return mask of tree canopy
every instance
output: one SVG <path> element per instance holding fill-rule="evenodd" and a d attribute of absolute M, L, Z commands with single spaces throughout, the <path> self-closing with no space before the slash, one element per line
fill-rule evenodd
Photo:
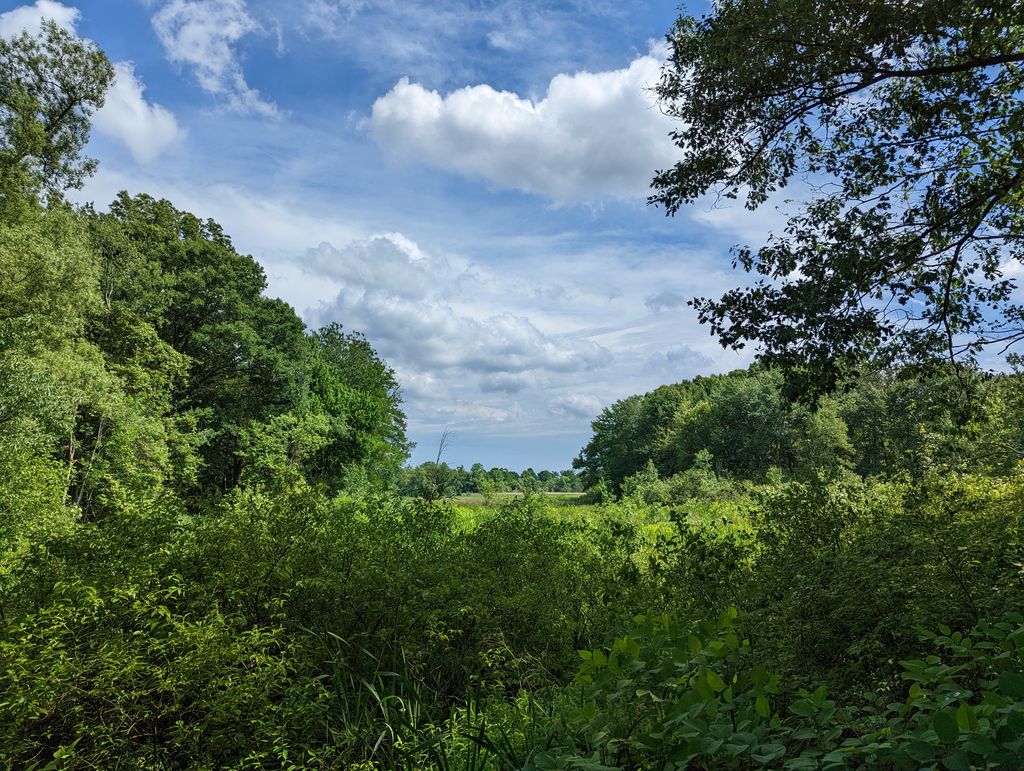
<path fill-rule="evenodd" d="M 756 365 L 750 369 L 662 386 L 648 393 L 626 397 L 604 409 L 591 424 L 593 434 L 574 462 L 588 488 L 605 482 L 613 493 L 623 492 L 631 479 L 651 464 L 656 478 L 671 478 L 704 466 L 726 480 L 764 481 L 779 473 L 788 478 L 807 479 L 823 471 L 851 470 L 865 477 L 921 477 L 938 469 L 1006 474 L 1024 457 L 1019 419 L 1015 417 L 1023 377 L 1019 373 L 991 376 L 965 366 L 959 373 L 937 371 L 926 377 L 916 377 L 909 371 L 867 369 L 853 380 L 841 384 L 840 393 L 821 397 L 815 406 L 787 401 L 783 373 Z"/>
<path fill-rule="evenodd" d="M 784 187 L 800 181 L 809 196 L 783 229 L 762 246 L 737 248 L 734 263 L 759 277 L 753 284 L 727 292 L 721 299 L 696 299 L 699 316 L 726 347 L 756 343 L 766 360 L 805 370 L 805 385 L 832 386 L 844 364 L 868 354 L 889 361 L 973 358 L 986 344 L 1010 344 L 1024 338 L 1024 311 L 1014 296 L 1008 266 L 1024 258 L 1024 68 L 1024 21 L 1017 1 L 917 0 L 900 4 L 879 0 L 851 4 L 840 0 L 723 0 L 704 18 L 681 17 L 670 34 L 671 56 L 657 90 L 665 110 L 682 124 L 673 136 L 683 155 L 673 167 L 658 171 L 651 200 L 671 213 L 709 193 L 744 199 L 748 208 L 758 208 Z"/>

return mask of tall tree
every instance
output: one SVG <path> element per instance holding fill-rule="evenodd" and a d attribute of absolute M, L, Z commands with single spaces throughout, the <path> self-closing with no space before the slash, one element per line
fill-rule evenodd
<path fill-rule="evenodd" d="M 718 300 L 696 299 L 699 315 L 727 347 L 758 343 L 765 359 L 804 370 L 807 385 L 832 386 L 843 365 L 868 351 L 888 360 L 969 359 L 987 344 L 1009 344 L 1024 338 L 1024 310 L 1015 300 L 1006 265 L 1024 259 L 1024 20 L 1018 0 L 913 0 L 909 2 L 824 0 L 720 0 L 708 17 L 681 17 L 669 36 L 672 54 L 657 90 L 665 109 L 683 125 L 673 136 L 683 155 L 675 166 L 657 173 L 652 198 L 671 214 L 709 192 L 744 200 L 753 209 L 797 178 L 813 192 L 783 231 L 758 249 L 739 247 L 733 262 L 760 276 L 753 285 L 732 290 Z"/>
<path fill-rule="evenodd" d="M 53 199 L 69 188 L 79 187 L 95 167 L 95 161 L 81 156 L 89 137 L 89 117 L 103 105 L 105 94 L 115 74 L 107 56 L 93 44 L 79 38 L 48 20 L 37 36 L 26 32 L 9 39 L 0 38 L 0 205 L 7 216 L 27 198 L 34 200 L 41 192 Z"/>

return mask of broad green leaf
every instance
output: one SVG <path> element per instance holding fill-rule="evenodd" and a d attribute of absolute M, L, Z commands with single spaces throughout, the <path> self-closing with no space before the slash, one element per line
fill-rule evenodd
<path fill-rule="evenodd" d="M 804 717 L 809 717 L 816 713 L 815 706 L 805 699 L 801 699 L 790 705 L 790 711 L 799 716 Z"/>
<path fill-rule="evenodd" d="M 708 669 L 705 674 L 709 686 L 717 692 L 723 691 L 725 689 L 726 685 L 723 679 L 714 670 Z"/>
<path fill-rule="evenodd" d="M 764 718 L 768 718 L 771 713 L 770 705 L 768 699 L 763 696 L 759 695 L 755 702 L 755 710 L 757 714 Z"/>
<path fill-rule="evenodd" d="M 940 741 L 947 744 L 955 742 L 959 735 L 959 729 L 956 716 L 953 711 L 948 709 L 936 712 L 933 718 L 933 727 Z"/>

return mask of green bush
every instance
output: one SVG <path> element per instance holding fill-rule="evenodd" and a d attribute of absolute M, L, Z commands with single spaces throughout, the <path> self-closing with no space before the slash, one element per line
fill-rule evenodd
<path fill-rule="evenodd" d="M 59 595 L 49 607 L 8 630 L 0 646 L 0 736 L 6 762 L 22 768 L 58 760 L 61 766 L 157 768 L 211 766 L 260 766 L 302 756 L 301 746 L 317 743 L 317 726 L 323 722 L 320 695 L 296 670 L 297 663 L 281 626 L 249 628 L 213 609 L 200 617 L 181 613 L 177 608 L 184 590 L 179 582 L 123 587 L 103 592 L 81 585 L 60 587 Z"/>
<path fill-rule="evenodd" d="M 1018 614 L 994 624 L 982 623 L 968 636 L 944 631 L 921 638 L 937 650 L 926 658 L 901 662 L 906 697 L 892 702 L 876 700 L 841 707 L 829 698 L 826 686 L 800 691 L 787 700 L 780 676 L 755 663 L 750 640 L 741 633 L 746 621 L 728 609 L 715 622 L 685 623 L 666 617 L 638 617 L 631 631 L 608 647 L 584 651 L 573 686 L 546 694 L 546 704 L 520 699 L 513 706 L 494 704 L 482 710 L 465 709 L 441 739 L 447 760 L 459 759 L 465 768 L 598 769 L 784 768 L 789 769 L 1015 767 L 1024 749 L 1024 623 Z"/>

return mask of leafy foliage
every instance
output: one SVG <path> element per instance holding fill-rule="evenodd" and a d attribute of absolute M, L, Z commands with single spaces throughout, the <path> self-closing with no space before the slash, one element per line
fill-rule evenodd
<path fill-rule="evenodd" d="M 42 192 L 56 202 L 65 189 L 79 187 L 95 167 L 95 161 L 80 157 L 89 137 L 89 117 L 103 105 L 106 91 L 113 80 L 114 70 L 106 56 L 94 44 L 80 39 L 51 21 L 46 21 L 37 37 L 24 32 L 19 36 L 0 40 L 0 211 L 8 218 L 25 211 Z"/>
<path fill-rule="evenodd" d="M 1021 674 L 1024 631 L 1019 614 L 993 625 L 982 624 L 969 635 L 946 632 L 922 636 L 942 654 L 902 662 L 902 680 L 909 685 L 906 698 L 889 703 L 872 702 L 845 709 L 830 698 L 825 687 L 797 692 L 792 700 L 783 699 L 781 678 L 752 661 L 750 640 L 743 638 L 735 610 L 725 610 L 716 621 L 689 625 L 664 617 L 637 617 L 634 628 L 607 648 L 584 651 L 574 688 L 582 706 L 566 709 L 560 720 L 548 714 L 545 721 L 554 734 L 522 732 L 527 741 L 518 749 L 525 762 L 513 764 L 524 769 L 598 769 L 773 768 L 800 769 L 863 767 L 917 768 L 924 766 L 964 769 L 986 765 L 1012 767 L 1024 746 L 1024 681 Z M 487 739 L 486 714 L 475 742 L 504 760 L 497 741 Z"/>
<path fill-rule="evenodd" d="M 1024 750 L 1024 574 L 1021 376 L 951 370 L 923 379 L 906 370 L 869 371 L 814 407 L 787 402 L 782 375 L 765 367 L 670 385 L 604 410 L 577 465 L 584 473 L 451 467 L 441 461 L 403 470 L 409 447 L 397 379 L 365 338 L 335 325 L 309 333 L 289 306 L 265 296 L 264 272 L 216 225 L 150 197 L 121 194 L 106 213 L 64 206 L 56 193 L 90 169 L 79 157 L 89 111 L 101 102 L 107 64 L 94 48 L 48 26 L 41 37 L 2 42 L 0 61 L 19 65 L 0 96 L 4 196 L 0 224 L 0 762 L 16 768 L 410 768 L 476 769 L 1012 767 Z M 86 81 L 56 134 L 38 133 L 60 83 Z M 470 489 L 484 494 L 483 506 L 459 506 L 442 499 Z M 30 77 L 52 68 L 55 81 L 36 93 Z M 543 492 L 579 490 L 585 481 L 593 502 Z M 432 501 L 401 494 L 427 490 Z"/>
<path fill-rule="evenodd" d="M 978 4 L 961 0 L 897 4 L 876 0 L 867 3 L 727 0 L 702 19 L 681 17 L 668 37 L 673 52 L 657 89 L 664 109 L 686 126 L 673 133 L 683 158 L 655 176 L 653 198 L 671 213 L 712 190 L 731 198 L 746 196 L 747 208 L 755 208 L 788 184 L 799 179 L 812 191 L 807 202 L 764 247 L 738 249 L 734 263 L 760 276 L 754 285 L 729 291 L 719 300 L 696 300 L 699 316 L 727 347 L 757 342 L 763 359 L 790 367 L 800 388 L 832 388 L 847 367 L 871 352 L 890 362 L 976 354 L 986 344 L 1019 341 L 1021 313 L 1003 266 L 1022 257 L 1021 172 L 1017 159 L 1021 145 L 1024 33 L 1017 4 L 1011 0 Z"/>

